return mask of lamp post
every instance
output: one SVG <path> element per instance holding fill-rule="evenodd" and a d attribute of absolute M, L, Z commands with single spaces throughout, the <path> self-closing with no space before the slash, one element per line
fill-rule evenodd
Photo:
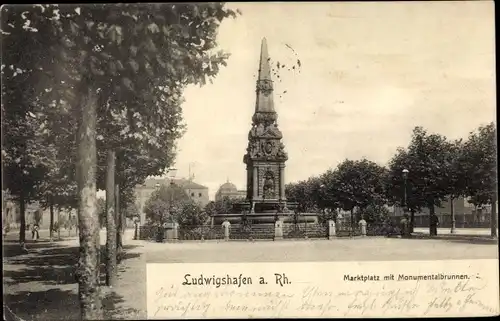
<path fill-rule="evenodd" d="M 174 179 L 176 174 L 177 170 L 178 169 L 172 168 L 167 171 L 170 181 L 170 196 L 169 213 L 172 214 L 173 191 L 172 187 L 174 186 L 173 177 Z M 158 229 L 158 237 L 157 241 L 159 242 L 163 242 L 165 229 L 163 225 L 164 225 L 163 214 L 165 213 L 161 213 L 160 218 L 160 223 Z M 157 189 L 161 186 L 158 182 L 156 185 Z"/>
<path fill-rule="evenodd" d="M 325 201 L 326 197 L 326 186 L 325 184 L 321 184 L 320 187 L 320 203 L 323 203 L 324 204 L 326 200 Z"/>
<path fill-rule="evenodd" d="M 409 208 L 407 204 L 407 181 L 409 173 L 409 170 L 405 168 L 405 169 L 402 170 L 402 174 L 404 183 L 404 190 L 403 209 L 403 215 L 404 213 L 405 215 Z M 413 216 L 410 220 L 410 233 L 414 232 L 413 231 Z"/>
<path fill-rule="evenodd" d="M 320 203 L 322 203 L 321 206 L 322 207 L 326 204 L 326 186 L 325 184 L 321 184 L 320 187 Z M 326 217 L 326 208 L 322 208 L 321 210 L 323 212 L 324 218 L 328 218 L 329 219 L 324 223 L 327 224 L 328 224 L 328 220 L 330 220 L 331 217 Z"/>
<path fill-rule="evenodd" d="M 404 191 L 403 208 L 404 212 L 408 211 L 407 210 L 407 181 L 409 170 L 405 169 L 403 169 L 402 172 L 402 174 L 404 182 Z"/>
<path fill-rule="evenodd" d="M 177 221 L 174 215 L 173 209 L 174 209 L 173 205 L 174 199 L 174 192 L 175 192 L 174 187 L 175 183 L 174 180 L 178 169 L 172 168 L 168 170 L 168 173 L 170 181 L 170 193 L 169 212 L 170 216 L 173 223 L 172 223 L 174 231 L 174 241 L 176 241 L 178 236 L 177 231 L 176 221 Z M 190 194 L 189 197 L 191 197 Z"/>
<path fill-rule="evenodd" d="M 163 213 L 160 213 L 160 219 L 157 231 L 157 242 L 163 242 Z M 159 190 L 161 185 L 158 182 L 157 184 L 156 182 L 155 187 L 156 192 L 160 191 Z"/>

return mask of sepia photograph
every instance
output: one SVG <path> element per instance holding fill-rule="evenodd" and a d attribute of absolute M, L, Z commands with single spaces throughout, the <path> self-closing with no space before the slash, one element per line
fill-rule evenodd
<path fill-rule="evenodd" d="M 5 5 L 1 7 L 2 206 L 3 320 L 122 320 L 207 318 L 374 317 L 499 316 L 495 20 L 493 1 L 403 1 L 399 2 L 241 2 Z"/>

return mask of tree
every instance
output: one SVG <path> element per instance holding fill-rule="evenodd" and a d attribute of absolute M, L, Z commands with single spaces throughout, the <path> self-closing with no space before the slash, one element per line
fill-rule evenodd
<path fill-rule="evenodd" d="M 35 33 L 44 30 L 43 36 L 33 37 L 53 41 L 40 46 L 43 50 L 37 51 L 28 46 L 24 51 L 38 53 L 34 58 L 33 68 L 42 66 L 38 80 L 47 79 L 51 87 L 46 89 L 68 102 L 71 113 L 77 122 L 75 147 L 76 151 L 81 254 L 79 262 L 79 288 L 83 319 L 101 319 L 102 313 L 99 303 L 98 277 L 99 237 L 95 197 L 97 156 L 98 121 L 105 118 L 102 110 L 111 110 L 116 114 L 125 115 L 133 135 L 142 135 L 132 129 L 146 125 L 148 135 L 142 140 L 157 146 L 157 137 L 171 130 L 170 126 L 155 126 L 157 118 L 164 121 L 166 108 L 158 108 L 158 101 L 167 100 L 179 101 L 183 90 L 188 84 L 203 84 L 217 74 L 220 65 L 225 65 L 228 55 L 223 52 L 212 52 L 217 45 L 215 40 L 218 27 L 223 19 L 235 16 L 235 12 L 225 9 L 223 3 L 201 4 L 150 4 L 88 5 L 83 7 L 38 5 L 30 8 L 14 21 L 1 25 L 4 33 L 13 34 L 25 27 Z M 22 186 L 37 186 L 26 182 L 21 179 Z M 105 104 L 109 99 L 115 99 L 119 103 Z M 47 108 L 59 108 L 57 104 L 53 107 L 46 103 Z M 28 167 L 24 166 L 17 170 L 22 172 Z M 25 190 L 20 195 L 24 202 Z M 36 47 L 35 41 L 27 43 Z M 22 93 L 11 97 L 23 97 Z M 27 175 L 31 180 L 35 175 Z"/>
<path fill-rule="evenodd" d="M 204 212 L 205 212 L 210 216 L 216 214 L 226 214 L 233 213 L 233 205 L 240 202 L 244 200 L 243 198 L 231 198 L 227 196 L 222 197 L 224 198 L 217 199 L 219 200 L 209 202 L 205 207 Z"/>
<path fill-rule="evenodd" d="M 437 134 L 428 134 L 426 130 L 421 127 L 415 127 L 413 131 L 412 139 L 407 149 L 399 149 L 397 153 L 390 162 L 390 166 L 387 189 L 392 202 L 398 204 L 398 199 L 402 199 L 404 194 L 404 181 L 401 170 L 406 169 L 409 171 L 407 184 L 407 205 L 410 209 L 412 214 L 412 227 L 414 221 L 413 219 L 415 211 L 425 207 L 429 209 L 430 215 L 434 215 L 435 211 L 435 206 L 439 206 L 444 199 L 449 196 L 450 188 L 450 177 L 447 172 L 449 170 L 450 144 L 445 137 Z"/>
<path fill-rule="evenodd" d="M 99 225 L 101 228 L 105 226 L 107 217 L 106 216 L 106 201 L 102 198 L 97 198 L 97 210 L 99 217 Z"/>
<path fill-rule="evenodd" d="M 389 215 L 389 209 L 384 205 L 369 205 L 363 210 L 362 214 L 367 223 L 376 225 L 380 224 L 384 222 L 388 219 Z"/>
<path fill-rule="evenodd" d="M 200 206 L 190 199 L 189 201 L 183 203 L 181 206 L 177 215 L 177 221 L 181 228 L 190 227 L 197 227 L 201 225 L 205 224 L 209 217 L 207 213 L 200 208 Z"/>
<path fill-rule="evenodd" d="M 36 191 L 42 207 L 50 209 L 50 237 L 52 240 L 53 235 L 54 215 L 55 209 L 66 208 L 77 208 L 75 163 L 76 153 L 74 142 L 74 132 L 67 127 L 73 121 L 68 113 L 60 112 L 54 113 L 55 110 L 35 107 L 35 110 L 40 126 L 36 132 L 36 136 L 45 147 L 45 152 L 51 160 L 51 166 L 46 173 L 44 179 Z M 68 104 L 65 102 L 59 102 L 59 104 Z M 67 111 L 67 106 L 62 109 Z"/>
<path fill-rule="evenodd" d="M 106 199 L 106 231 L 107 235 L 106 240 L 106 285 L 110 286 L 114 286 L 116 281 L 116 262 L 117 256 L 116 237 L 117 239 L 115 208 L 115 165 L 116 155 L 114 150 L 110 149 L 107 152 Z"/>
<path fill-rule="evenodd" d="M 386 172 L 385 168 L 365 159 L 356 161 L 346 160 L 337 166 L 336 170 L 338 183 L 337 188 L 337 195 L 340 206 L 345 210 L 351 211 L 351 219 L 355 207 L 357 207 L 362 211 L 370 205 L 381 205 L 386 203 L 385 194 L 384 183 Z"/>
<path fill-rule="evenodd" d="M 414 219 L 415 212 L 420 211 L 425 205 L 425 199 L 420 198 L 422 196 L 416 189 L 416 174 L 412 169 L 410 172 L 411 162 L 407 149 L 399 148 L 396 153 L 389 162 L 389 168 L 385 184 L 386 196 L 388 200 L 388 204 L 398 206 L 404 210 L 409 209 L 410 213 L 410 228 L 413 232 L 414 223 L 415 217 Z M 406 182 L 403 176 L 403 170 L 407 169 L 409 171 L 407 175 Z"/>
<path fill-rule="evenodd" d="M 466 175 L 466 192 L 467 196 L 471 197 L 473 202 L 478 205 L 487 204 L 491 205 L 491 217 L 490 221 L 491 227 L 491 236 L 497 238 L 497 216 L 496 212 L 497 194 L 497 159 L 496 128 L 493 122 L 485 126 L 481 126 L 475 131 L 470 133 L 468 140 L 464 143 L 463 152 L 465 173 Z"/>
<path fill-rule="evenodd" d="M 285 191 L 287 198 L 289 201 L 298 203 L 297 210 L 302 213 L 315 212 L 318 210 L 318 197 L 317 193 L 320 187 L 320 183 L 319 178 L 312 177 L 307 180 L 301 181 L 294 183 L 287 184 L 285 187 Z"/>
<path fill-rule="evenodd" d="M 325 172 L 325 173 L 321 175 L 321 182 L 319 194 L 320 196 L 320 202 L 319 207 L 322 208 L 329 209 L 330 212 L 336 213 L 338 208 L 340 207 L 337 190 L 338 186 L 338 172 L 334 170 L 330 169 Z M 336 220 L 336 214 L 335 217 Z"/>
<path fill-rule="evenodd" d="M 170 186 L 163 185 L 156 191 L 152 193 L 151 197 L 147 201 L 144 210 L 147 218 L 154 223 L 162 224 L 169 221 L 173 222 L 177 220 L 176 214 L 178 214 L 178 210 L 182 208 L 185 203 L 190 201 L 189 197 L 185 192 L 183 188 L 174 184 L 170 184 Z"/>
<path fill-rule="evenodd" d="M 25 242 L 25 207 L 27 202 L 38 199 L 37 190 L 42 183 L 46 174 L 53 166 L 52 159 L 47 157 L 51 148 L 37 139 L 36 132 L 44 129 L 34 109 L 40 105 L 37 99 L 45 81 L 43 74 L 40 70 L 51 61 L 51 57 L 46 50 L 57 40 L 49 36 L 51 24 L 44 20 L 38 18 L 45 9 L 40 7 L 4 6 L 1 13 L 2 48 L 2 157 L 4 178 L 3 182 L 20 205 L 20 242 Z M 35 11 L 36 15 L 30 15 L 30 11 Z"/>

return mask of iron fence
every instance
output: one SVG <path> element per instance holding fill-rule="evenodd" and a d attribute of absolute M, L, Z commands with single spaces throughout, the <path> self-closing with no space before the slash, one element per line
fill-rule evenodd
<path fill-rule="evenodd" d="M 215 226 L 205 225 L 201 226 L 184 226 L 179 228 L 178 233 L 178 240 L 215 240 L 224 238 L 224 229 L 219 226 Z"/>
<path fill-rule="evenodd" d="M 270 224 L 254 225 L 238 225 L 234 224 L 236 225 L 231 225 L 230 232 L 230 239 L 241 240 L 251 239 L 255 240 L 262 239 L 273 239 L 275 234 L 275 229 L 274 225 Z"/>
<path fill-rule="evenodd" d="M 472 214 L 455 214 L 455 227 L 460 228 L 489 228 L 491 215 L 490 213 L 474 213 Z M 451 228 L 452 222 L 451 213 L 441 213 L 437 215 L 439 222 L 439 227 L 446 228 Z M 429 227 L 429 215 L 414 215 L 414 227 Z"/>
<path fill-rule="evenodd" d="M 232 224 L 229 229 L 229 238 L 232 240 L 246 240 L 250 239 L 257 240 L 269 240 L 274 239 L 275 233 L 275 228 L 274 224 Z M 315 239 L 327 238 L 329 234 L 329 228 L 326 224 L 316 223 L 285 223 L 283 226 L 283 238 L 288 239 L 296 239 L 311 238 Z M 200 225 L 192 226 L 179 226 L 177 234 L 178 240 L 220 240 L 224 239 L 224 229 L 222 226 Z M 379 223 L 371 222 L 366 225 L 366 236 L 386 236 L 400 234 L 398 222 L 389 222 Z M 362 232 L 360 226 L 356 224 L 351 225 L 350 222 L 340 222 L 336 224 L 336 237 L 345 237 L 360 236 Z M 158 233 L 158 226 L 141 226 L 139 230 L 139 238 L 143 240 L 156 240 Z M 172 229 L 167 231 L 172 234 Z"/>

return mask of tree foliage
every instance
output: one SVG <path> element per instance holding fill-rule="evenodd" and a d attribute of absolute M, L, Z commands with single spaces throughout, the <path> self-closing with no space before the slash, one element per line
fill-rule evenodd
<path fill-rule="evenodd" d="M 156 175 L 171 164 L 174 156 L 175 141 L 182 133 L 180 106 L 182 102 L 182 91 L 190 84 L 203 84 L 215 76 L 228 57 L 227 53 L 215 50 L 217 29 L 222 20 L 237 14 L 225 8 L 222 2 L 201 4 L 117 4 L 107 5 L 91 4 L 83 6 L 69 5 L 34 5 L 2 8 L 2 48 L 7 48 L 2 54 L 2 97 L 2 113 L 10 118 L 1 121 L 9 141 L 3 144 L 2 155 L 9 173 L 6 177 L 11 192 L 19 197 L 22 210 L 26 201 L 39 196 L 51 204 L 56 201 L 67 205 L 75 195 L 79 201 L 81 256 L 79 269 L 83 318 L 101 318 L 98 296 L 98 269 L 94 266 L 98 244 L 97 221 L 95 198 L 96 181 L 94 176 L 98 163 L 94 155 L 117 148 L 123 155 L 119 177 L 128 189 L 150 175 Z M 64 191 L 68 191 L 64 198 L 56 200 L 55 196 Z M 97 170 L 97 186 L 103 183 Z"/>
<path fill-rule="evenodd" d="M 391 159 L 389 167 L 388 188 L 392 203 L 396 204 L 400 204 L 404 194 L 404 179 L 402 173 L 404 169 L 408 170 L 407 187 L 407 206 L 415 210 L 418 210 L 425 207 L 433 211 L 435 206 L 439 206 L 444 199 L 452 192 L 461 193 L 453 187 L 458 182 L 457 173 L 454 167 L 458 166 L 455 161 L 456 157 L 456 147 L 443 136 L 438 134 L 429 134 L 426 130 L 421 127 L 416 127 L 413 131 L 412 139 L 409 145 L 406 149 L 399 149 L 395 156 Z"/>
<path fill-rule="evenodd" d="M 285 187 L 285 191 L 287 198 L 289 201 L 298 203 L 297 210 L 302 213 L 306 213 L 317 212 L 319 207 L 318 201 L 319 199 L 317 193 L 319 189 L 320 185 L 319 179 L 316 177 L 312 177 L 307 180 L 301 181 L 294 183 L 287 184 Z"/>
<path fill-rule="evenodd" d="M 181 228 L 186 227 L 196 227 L 205 224 L 209 218 L 209 216 L 206 211 L 202 210 L 199 204 L 198 204 L 193 201 L 183 203 L 177 215 L 177 221 Z"/>
<path fill-rule="evenodd" d="M 496 199 L 497 187 L 497 143 L 496 139 L 497 135 L 495 124 L 491 123 L 484 126 L 480 126 L 476 131 L 471 132 L 463 147 L 463 152 L 464 168 L 466 184 L 466 193 L 475 205 L 490 204 Z"/>
<path fill-rule="evenodd" d="M 381 224 L 385 222 L 389 217 L 389 210 L 386 206 L 382 205 L 378 205 L 372 204 L 363 209 L 361 213 L 362 216 L 368 224 Z"/>
<path fill-rule="evenodd" d="M 146 202 L 144 210 L 146 215 L 146 218 L 155 223 L 159 223 L 172 222 L 176 220 L 176 215 L 183 206 L 186 203 L 191 201 L 189 197 L 181 187 L 173 184 L 169 186 L 162 185 L 159 189 L 152 193 L 151 197 Z"/>
<path fill-rule="evenodd" d="M 335 188 L 340 206 L 345 210 L 352 210 L 356 207 L 363 209 L 370 205 L 378 205 L 386 203 L 385 198 L 384 181 L 386 172 L 385 168 L 365 159 L 357 161 L 346 160 L 339 165 L 336 170 L 335 181 Z"/>
<path fill-rule="evenodd" d="M 231 198 L 226 196 L 222 198 L 215 201 L 211 201 L 206 205 L 204 210 L 208 215 L 221 214 L 227 214 L 232 213 L 234 212 L 233 207 L 233 205 L 244 200 L 243 198 Z"/>

